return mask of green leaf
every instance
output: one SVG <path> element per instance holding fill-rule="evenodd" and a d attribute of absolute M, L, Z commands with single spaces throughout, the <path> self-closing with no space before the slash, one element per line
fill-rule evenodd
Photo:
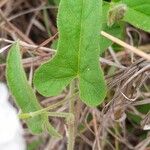
<path fill-rule="evenodd" d="M 45 142 L 43 140 L 42 138 L 38 138 L 40 139 L 36 139 L 30 143 L 28 143 L 27 148 L 27 150 L 35 150 L 39 149 L 40 145 Z"/>
<path fill-rule="evenodd" d="M 112 36 L 116 37 L 120 39 L 123 39 L 123 28 L 121 28 L 122 27 L 118 24 L 113 25 L 112 27 L 108 27 L 106 22 L 104 25 L 103 23 L 103 31 L 104 31 L 110 34 L 110 35 L 114 35 Z M 100 43 L 101 53 L 105 52 L 106 49 L 114 43 L 110 40 L 102 36 L 101 37 Z M 123 27 L 123 25 L 121 26 Z"/>
<path fill-rule="evenodd" d="M 150 32 L 150 1 L 148 0 L 123 0 L 122 2 L 126 4 L 127 4 L 128 8 L 124 18 L 123 20 L 131 24 L 136 27 L 144 30 L 148 32 Z"/>
<path fill-rule="evenodd" d="M 109 11 L 110 5 L 109 3 L 104 3 L 103 6 L 103 12 L 102 23 L 103 21 L 102 26 L 102 30 L 120 39 L 122 39 L 123 35 L 123 30 L 124 24 L 113 23 L 115 24 L 111 26 L 111 27 L 107 25 L 107 16 Z M 100 36 L 100 47 L 101 51 L 99 52 L 103 53 L 107 48 L 113 44 L 114 43 L 110 40 L 102 36 Z"/>
<path fill-rule="evenodd" d="M 32 89 L 28 83 L 22 64 L 21 59 L 19 43 L 17 42 L 15 43 L 14 43 L 9 52 L 7 59 L 7 65 L 6 69 L 7 79 L 8 85 L 12 94 L 16 101 L 16 103 L 23 113 L 28 113 L 40 110 L 42 108 L 36 98 L 35 94 Z M 46 114 L 42 114 L 37 116 L 36 116 L 27 120 L 27 124 L 33 133 L 38 134 L 44 131 L 45 129 L 45 123 L 47 129 L 52 128 L 50 124 L 49 125 L 48 117 Z M 55 134 L 53 131 L 53 136 L 60 136 L 55 130 Z"/>
<path fill-rule="evenodd" d="M 90 106 L 95 106 L 101 103 L 104 99 L 106 95 L 106 87 L 104 78 L 103 73 L 99 65 L 99 48 L 100 34 L 102 23 L 102 1 L 98 0 L 61 0 L 59 8 L 58 19 L 59 40 L 58 45 L 58 51 L 54 58 L 41 66 L 36 72 L 34 78 L 34 83 L 37 89 L 42 95 L 47 96 L 54 96 L 59 94 L 73 79 L 77 78 L 79 79 L 79 83 L 80 97 L 83 102 Z"/>
<path fill-rule="evenodd" d="M 49 4 L 52 4 L 59 5 L 60 0 L 48 0 Z"/>
<path fill-rule="evenodd" d="M 118 38 L 123 38 L 124 21 L 125 22 L 127 22 L 138 28 L 142 29 L 149 32 L 150 30 L 150 1 L 144 0 L 123 0 L 123 1 L 115 3 L 110 2 L 112 3 L 105 2 L 103 6 L 103 21 L 102 30 Z M 101 36 L 100 45 L 101 49 L 101 53 L 102 52 L 112 44 L 112 41 L 109 40 Z M 119 21 L 120 21 L 121 17 L 125 16 L 124 17 L 121 23 L 122 24 L 115 23 Z M 109 21 L 111 25 L 114 24 L 113 26 L 109 27 L 107 24 L 107 23 Z M 127 9 L 122 9 L 125 11 L 121 11 L 121 7 L 124 8 L 127 6 Z M 111 13 L 108 12 L 112 11 L 111 12 Z M 107 18 L 108 18 L 108 20 L 107 22 Z M 110 16 L 108 17 L 106 16 Z M 110 18 L 111 17 L 113 18 Z"/>

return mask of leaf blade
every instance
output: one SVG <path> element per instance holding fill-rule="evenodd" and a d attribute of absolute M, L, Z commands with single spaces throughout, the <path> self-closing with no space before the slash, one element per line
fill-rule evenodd
<path fill-rule="evenodd" d="M 80 57 L 78 58 L 79 60 L 79 82 L 80 94 L 81 100 L 90 106 L 96 106 L 101 103 L 104 99 L 106 95 L 106 87 L 104 78 L 103 73 L 99 65 L 99 51 L 100 47 L 99 46 L 100 36 L 99 34 L 101 30 L 102 26 L 102 1 L 96 0 L 92 0 L 94 1 L 86 0 L 88 1 L 84 1 L 83 5 L 81 24 L 83 24 L 81 31 L 81 39 L 79 54 Z M 85 17 L 88 16 L 88 18 Z"/>
<path fill-rule="evenodd" d="M 81 100 L 87 104 L 91 106 L 95 106 L 102 102 L 106 95 L 106 87 L 102 71 L 99 65 L 99 45 L 101 25 L 101 20 L 102 1 L 96 0 L 90 1 L 92 0 L 61 0 L 59 8 L 58 18 L 59 40 L 58 45 L 58 49 L 57 53 L 54 58 L 50 61 L 41 66 L 36 72 L 34 78 L 34 83 L 36 87 L 39 92 L 46 96 L 53 96 L 59 93 L 75 78 L 79 78 L 79 85 Z M 86 96 L 86 89 L 91 89 L 91 96 Z M 99 94 L 92 99 L 93 95 L 95 95 L 95 85 L 97 89 Z M 92 80 L 91 84 L 85 84 L 85 83 L 85 79 L 88 80 Z M 41 81 L 42 76 L 44 76 L 45 84 L 43 80 Z M 83 89 L 84 85 L 87 86 Z M 58 78 L 52 78 L 56 76 Z M 65 81 L 64 77 L 67 77 Z M 103 86 L 103 88 L 100 87 Z"/>
<path fill-rule="evenodd" d="M 136 27 L 144 30 L 148 32 L 150 32 L 150 1 L 146 0 L 139 0 L 133 1 L 127 0 L 123 0 L 123 3 L 127 4 L 128 8 L 124 18 L 123 20 L 131 24 Z"/>
<path fill-rule="evenodd" d="M 131 24 L 136 27 L 144 30 L 145 31 L 150 32 L 150 16 L 147 16 L 147 15 L 135 10 L 131 8 L 128 8 L 128 9 L 123 20 Z"/>
<path fill-rule="evenodd" d="M 108 14 L 110 6 L 110 4 L 108 3 L 104 3 L 102 7 L 103 8 L 103 12 L 102 21 L 103 21 L 102 26 L 102 30 L 120 39 L 124 38 L 123 37 L 123 28 L 124 24 L 120 23 L 122 24 L 116 23 L 110 27 L 110 26 L 107 25 L 108 23 L 107 24 L 108 20 Z M 101 35 L 100 38 L 100 53 L 101 55 L 104 51 L 105 52 L 106 49 L 114 43 L 110 40 L 106 38 Z"/>
<path fill-rule="evenodd" d="M 19 42 L 15 42 L 11 48 L 7 57 L 7 62 L 6 69 L 7 81 L 9 88 L 10 89 L 12 94 L 16 101 L 16 103 L 23 113 L 28 113 L 40 110 L 42 108 L 36 98 L 35 94 L 32 89 L 29 85 L 22 65 L 20 51 Z M 47 124 L 49 123 L 48 118 L 48 116 L 44 114 L 33 117 L 27 120 L 27 124 L 32 133 L 38 134 L 44 132 L 45 122 L 48 128 L 49 125 Z M 57 132 L 55 130 L 55 135 L 53 131 L 53 134 L 51 134 L 58 137 L 59 136 Z"/>

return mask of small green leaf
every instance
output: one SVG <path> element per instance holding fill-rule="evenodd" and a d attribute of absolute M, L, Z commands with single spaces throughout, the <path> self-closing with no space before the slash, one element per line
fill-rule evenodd
<path fill-rule="evenodd" d="M 110 6 L 110 4 L 105 2 L 103 5 L 103 12 L 102 23 L 103 21 L 102 26 L 102 30 L 120 39 L 123 37 L 123 31 L 124 25 L 123 23 L 121 24 L 115 22 L 114 25 L 111 26 L 111 27 L 107 25 L 108 20 L 107 19 L 109 18 L 107 18 Z M 110 40 L 102 36 L 100 36 L 100 50 L 101 54 L 110 46 L 114 43 Z"/>
<path fill-rule="evenodd" d="M 61 0 L 59 8 L 58 19 L 59 40 L 58 45 L 58 51 L 54 58 L 41 66 L 36 72 L 34 78 L 34 83 L 37 89 L 42 95 L 47 96 L 53 96 L 57 95 L 75 78 L 79 78 L 79 83 L 80 97 L 83 102 L 90 106 L 95 106 L 101 103 L 104 99 L 106 95 L 106 87 L 104 78 L 103 73 L 99 65 L 99 49 L 100 34 L 102 23 L 102 0 Z"/>
<path fill-rule="evenodd" d="M 22 64 L 21 59 L 19 43 L 17 42 L 15 43 L 14 43 L 9 52 L 7 59 L 7 65 L 6 69 L 7 79 L 8 85 L 12 94 L 16 101 L 16 103 L 23 113 L 28 113 L 40 110 L 42 108 L 36 98 L 35 94 L 32 89 L 28 83 Z M 39 115 L 29 119 L 27 119 L 27 124 L 33 133 L 38 134 L 44 131 L 45 129 L 45 125 L 46 123 L 46 128 L 51 128 L 53 127 L 49 124 L 48 117 L 46 114 L 42 114 L 40 115 Z M 55 133 L 53 132 L 52 136 L 57 136 L 58 138 L 58 134 L 55 130 Z M 56 129 L 52 129 L 54 130 Z"/>
<path fill-rule="evenodd" d="M 103 21 L 102 30 L 118 38 L 122 38 L 124 26 L 125 22 L 127 22 L 138 28 L 142 29 L 148 32 L 150 32 L 150 1 L 146 0 L 122 0 L 122 1 L 114 3 L 112 1 L 111 3 L 105 2 L 103 6 Z M 103 53 L 105 49 L 109 47 L 112 43 L 113 42 L 101 36 L 100 45 L 101 49 L 101 53 Z M 121 22 L 117 24 L 118 21 L 120 21 Z M 105 23 L 108 22 L 108 25 Z M 120 20 L 121 19 L 123 20 Z"/>
<path fill-rule="evenodd" d="M 104 25 L 103 23 L 103 31 L 104 31 L 110 34 L 110 35 L 114 35 L 112 36 L 116 37 L 120 39 L 123 39 L 123 27 L 125 26 L 117 24 L 116 24 L 111 27 L 108 27 L 106 22 Z M 100 51 L 102 55 L 103 51 L 104 53 L 106 49 L 114 43 L 110 40 L 102 36 L 101 35 L 100 45 L 101 51 Z"/>
<path fill-rule="evenodd" d="M 144 30 L 148 32 L 150 32 L 150 0 L 131 0 L 133 1 L 129 0 L 122 0 L 123 3 L 127 4 L 128 8 L 126 14 L 125 12 L 125 16 L 123 20 L 131 24 L 136 27 Z"/>

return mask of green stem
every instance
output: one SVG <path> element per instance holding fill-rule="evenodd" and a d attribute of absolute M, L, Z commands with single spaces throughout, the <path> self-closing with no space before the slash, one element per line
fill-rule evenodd
<path fill-rule="evenodd" d="M 48 112 L 48 114 L 47 112 L 48 116 L 53 117 L 57 117 L 64 118 L 68 119 L 66 118 L 70 117 L 71 114 L 63 112 Z"/>
<path fill-rule="evenodd" d="M 70 98 L 69 105 L 69 114 L 73 114 L 71 115 L 70 116 L 67 121 L 68 125 L 68 141 L 67 150 L 72 150 L 74 149 L 75 137 L 75 120 L 74 105 L 75 100 L 73 97 L 71 100 Z M 70 89 L 70 94 L 73 95 L 74 95 L 75 86 L 75 82 L 74 80 L 71 84 Z"/>
<path fill-rule="evenodd" d="M 33 117 L 34 117 L 43 113 L 49 114 L 47 115 L 53 117 L 58 117 L 65 118 L 67 119 L 68 129 L 68 141 L 67 150 L 72 150 L 74 149 L 75 137 L 75 118 L 74 105 L 76 93 L 77 95 L 78 93 L 77 91 L 75 94 L 74 90 L 75 92 L 75 81 L 73 81 L 72 85 L 71 83 L 71 88 L 70 92 L 71 96 L 69 102 L 69 113 L 61 112 L 48 112 L 48 111 L 58 107 L 59 106 L 63 105 L 66 101 L 67 98 L 55 104 L 51 105 L 46 108 L 44 108 L 40 110 L 33 112 L 26 113 L 20 114 L 19 113 L 19 118 L 22 119 L 27 119 Z"/>
<path fill-rule="evenodd" d="M 40 110 L 33 112 L 26 113 L 22 113 L 18 115 L 20 119 L 27 119 L 33 117 L 34 117 L 41 114 L 41 113 L 45 113 L 50 110 L 54 109 L 64 104 L 68 98 L 66 98 L 61 101 L 55 104 L 49 106 Z M 70 99 L 74 98 L 76 95 L 77 93 L 78 95 L 78 91 L 76 94 L 75 92 L 73 96 L 72 94 L 72 97 Z"/>
<path fill-rule="evenodd" d="M 26 113 L 22 113 L 18 115 L 20 119 L 27 119 L 33 117 L 34 117 L 41 114 L 41 113 L 45 113 L 49 110 L 51 110 L 57 108 L 59 106 L 60 106 L 65 103 L 66 99 L 63 100 L 55 104 L 51 105 L 46 108 L 41 109 L 37 111 L 33 112 Z"/>

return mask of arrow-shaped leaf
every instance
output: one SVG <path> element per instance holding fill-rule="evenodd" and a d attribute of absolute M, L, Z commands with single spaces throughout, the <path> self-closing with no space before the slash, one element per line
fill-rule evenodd
<path fill-rule="evenodd" d="M 58 51 L 54 58 L 50 61 L 44 64 L 36 71 L 34 79 L 34 83 L 38 91 L 45 96 L 53 96 L 57 95 L 75 78 L 79 78 L 79 83 L 80 97 L 83 102 L 90 106 L 95 106 L 101 103 L 104 99 L 106 95 L 106 87 L 104 78 L 103 73 L 99 65 L 99 48 L 100 32 L 102 24 L 101 18 L 102 14 L 102 0 L 61 0 L 59 8 L 58 19 L 59 40 L 58 45 Z"/>

